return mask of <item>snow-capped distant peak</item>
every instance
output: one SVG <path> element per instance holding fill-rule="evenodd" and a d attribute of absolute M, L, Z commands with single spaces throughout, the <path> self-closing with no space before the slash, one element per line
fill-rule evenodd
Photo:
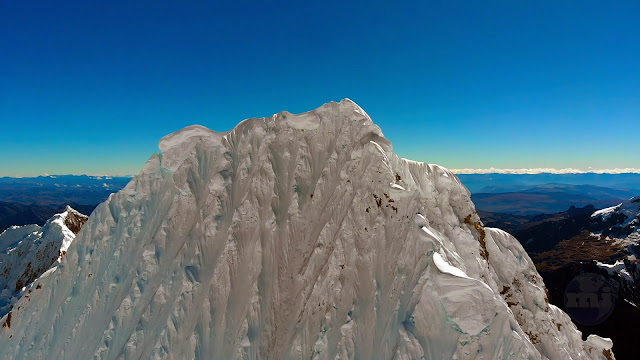
<path fill-rule="evenodd" d="M 621 228 L 627 228 L 632 226 L 635 228 L 640 228 L 640 196 L 636 196 L 615 206 L 599 210 L 590 215 L 593 222 L 602 224 L 608 227 L 615 226 Z"/>
<path fill-rule="evenodd" d="M 622 279 L 626 281 L 633 282 L 634 280 L 627 269 L 625 264 L 623 260 L 618 260 L 613 264 L 609 264 L 603 263 L 599 261 L 595 261 L 596 265 L 601 268 L 606 270 L 609 275 L 615 275 L 615 274 L 619 275 Z"/>
<path fill-rule="evenodd" d="M 607 219 L 614 213 L 623 205 L 619 204 L 614 206 L 595 211 L 591 216 L 593 218 L 601 218 L 603 221 Z"/>

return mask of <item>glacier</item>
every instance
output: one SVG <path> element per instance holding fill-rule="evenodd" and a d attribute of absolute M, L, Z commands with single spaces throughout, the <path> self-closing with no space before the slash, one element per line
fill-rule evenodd
<path fill-rule="evenodd" d="M 224 134 L 196 124 L 165 137 L 159 142 L 160 154 L 154 154 L 127 186 L 97 207 L 57 265 L 30 284 L 30 298 L 22 297 L 0 321 L 0 359 L 500 359 L 614 359 L 611 340 L 591 335 L 585 342 L 567 314 L 548 302 L 545 287 L 530 258 L 515 238 L 501 230 L 482 226 L 468 191 L 453 173 L 441 166 L 407 160 L 394 155 L 391 144 L 362 108 L 347 98 L 303 114 L 280 113 L 270 117 L 246 119 Z"/>

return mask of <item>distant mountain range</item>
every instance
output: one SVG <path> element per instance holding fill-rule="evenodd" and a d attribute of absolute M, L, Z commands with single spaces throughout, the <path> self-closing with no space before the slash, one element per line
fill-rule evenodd
<path fill-rule="evenodd" d="M 522 189 L 515 190 L 515 186 L 494 187 L 492 192 L 478 193 L 472 193 L 472 199 L 478 209 L 486 212 L 517 214 L 521 215 L 560 212 L 572 206 L 581 207 L 588 205 L 592 205 L 598 208 L 613 206 L 640 193 L 640 190 L 617 189 L 591 185 L 577 185 L 552 183 L 532 186 Z"/>
<path fill-rule="evenodd" d="M 24 204 L 48 205 L 66 203 L 72 203 L 86 205 L 95 205 L 105 200 L 111 193 L 116 192 L 122 188 L 130 181 L 132 177 L 119 177 L 76 175 L 57 175 L 55 176 L 43 176 L 27 178 L 16 178 L 4 177 L 0 178 L 0 201 Z"/>
<path fill-rule="evenodd" d="M 55 214 L 63 212 L 66 206 L 69 205 L 83 213 L 90 214 L 98 204 L 106 200 L 109 195 L 122 189 L 131 179 L 130 177 L 110 177 L 79 175 L 57 175 L 55 176 L 43 176 L 27 178 L 16 178 L 4 177 L 0 178 L 0 232 L 13 225 L 18 226 L 32 224 L 42 225 Z"/>
<path fill-rule="evenodd" d="M 634 173 L 612 174 L 599 174 L 595 173 L 573 174 L 558 174 L 542 173 L 540 174 L 458 174 L 457 176 L 468 189 L 473 193 L 517 192 L 544 184 L 590 185 L 615 189 L 625 189 L 631 191 L 635 190 L 637 195 L 640 191 L 640 174 Z"/>
<path fill-rule="evenodd" d="M 0 202 L 0 233 L 11 226 L 19 226 L 31 224 L 36 224 L 41 226 L 50 218 L 54 215 L 63 212 L 67 204 L 85 214 L 90 214 L 95 208 L 97 204 L 91 205 L 83 205 L 70 202 L 50 205 L 26 204 L 4 202 Z"/>

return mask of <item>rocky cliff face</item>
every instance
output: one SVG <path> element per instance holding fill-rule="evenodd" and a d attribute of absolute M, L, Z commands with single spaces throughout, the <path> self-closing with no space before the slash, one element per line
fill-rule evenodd
<path fill-rule="evenodd" d="M 269 117 L 245 120 L 229 133 L 219 133 L 194 125 L 161 139 L 162 154 L 152 156 L 138 176 L 96 209 L 60 264 L 35 281 L 30 299 L 22 298 L 2 321 L 11 323 L 0 331 L 0 358 L 249 359 L 375 359 L 527 359 L 612 358 L 610 341 L 593 335 L 585 342 L 567 315 L 547 301 L 544 284 L 522 246 L 507 233 L 482 226 L 466 189 L 452 173 L 442 167 L 398 158 L 380 130 L 359 106 L 346 99 L 297 116 L 286 112 Z"/>

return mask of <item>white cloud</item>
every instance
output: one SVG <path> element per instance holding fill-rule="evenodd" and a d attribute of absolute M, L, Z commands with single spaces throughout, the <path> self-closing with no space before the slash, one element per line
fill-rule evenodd
<path fill-rule="evenodd" d="M 570 168 L 559 169 L 551 168 L 538 168 L 506 169 L 502 169 L 490 168 L 488 169 L 451 169 L 452 172 L 456 174 L 489 174 L 493 173 L 508 174 L 538 174 L 542 173 L 561 174 L 584 174 L 588 173 L 607 174 L 635 173 L 640 174 L 640 168 L 626 168 L 604 169 L 596 169 L 590 168 L 586 170 Z"/>

